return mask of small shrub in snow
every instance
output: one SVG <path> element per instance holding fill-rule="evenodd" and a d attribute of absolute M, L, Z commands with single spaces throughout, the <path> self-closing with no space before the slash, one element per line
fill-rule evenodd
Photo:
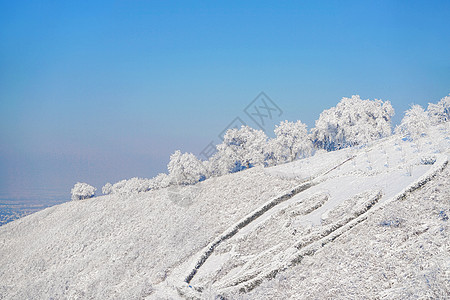
<path fill-rule="evenodd" d="M 122 180 L 114 184 L 108 183 L 105 184 L 102 189 L 103 194 L 129 194 L 145 192 L 152 190 L 155 190 L 168 187 L 170 184 L 170 177 L 164 173 L 160 173 L 155 177 L 150 179 L 142 178 L 135 177 L 127 180 Z"/>
<path fill-rule="evenodd" d="M 387 227 L 400 227 L 400 226 L 402 223 L 404 221 L 398 218 L 393 218 L 395 219 L 384 220 L 380 222 L 380 226 Z"/>
<path fill-rule="evenodd" d="M 444 221 L 448 221 L 449 219 L 448 215 L 443 211 L 445 210 L 441 210 L 439 213 L 439 215 L 438 215 L 441 220 Z"/>
<path fill-rule="evenodd" d="M 71 191 L 72 196 L 72 200 L 81 200 L 90 198 L 94 197 L 96 189 L 92 186 L 86 183 L 82 183 L 78 182 L 74 186 Z"/>
<path fill-rule="evenodd" d="M 162 188 L 167 188 L 170 184 L 170 179 L 168 175 L 164 173 L 162 173 L 151 179 L 141 178 L 136 177 L 126 180 L 122 180 L 114 184 L 108 183 L 103 186 L 102 190 L 103 194 L 129 194 L 145 192 Z"/>
<path fill-rule="evenodd" d="M 436 156 L 430 155 L 426 155 L 428 156 L 422 156 L 421 159 L 421 164 L 426 165 L 433 165 L 436 161 Z"/>
<path fill-rule="evenodd" d="M 116 193 L 125 194 L 145 192 L 155 188 L 155 179 L 148 179 L 135 177 L 127 180 L 122 180 L 114 184 L 107 183 L 102 189 L 103 194 L 118 194 Z"/>
<path fill-rule="evenodd" d="M 151 189 L 150 186 L 151 180 L 143 178 L 142 178 L 135 177 L 128 180 L 127 179 L 123 188 L 125 193 L 137 193 L 149 191 Z"/>
<path fill-rule="evenodd" d="M 407 164 L 405 167 L 406 171 L 406 175 L 408 176 L 412 176 L 413 169 L 413 165 L 411 164 Z"/>

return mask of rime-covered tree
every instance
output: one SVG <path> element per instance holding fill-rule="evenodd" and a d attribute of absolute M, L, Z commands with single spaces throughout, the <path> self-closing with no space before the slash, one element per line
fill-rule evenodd
<path fill-rule="evenodd" d="M 135 193 L 139 193 L 148 191 L 153 189 L 152 183 L 154 179 L 149 179 L 136 177 L 126 180 L 122 180 L 114 184 L 108 183 L 105 184 L 102 189 L 103 194 L 114 194 L 121 193 L 119 194 Z"/>
<path fill-rule="evenodd" d="M 168 165 L 169 176 L 172 183 L 185 185 L 188 184 L 193 184 L 201 180 L 201 178 L 205 177 L 207 173 L 202 161 L 196 158 L 194 154 L 190 153 L 182 153 L 178 150 L 170 156 L 170 161 Z"/>
<path fill-rule="evenodd" d="M 296 159 L 309 156 L 312 149 L 312 143 L 309 138 L 306 125 L 300 121 L 294 122 L 282 121 L 274 130 L 276 137 L 268 142 L 268 159 L 271 159 L 276 163 L 274 164 L 294 161 Z"/>
<path fill-rule="evenodd" d="M 380 100 L 362 100 L 359 95 L 355 95 L 350 98 L 343 98 L 336 106 L 322 112 L 320 116 L 311 132 L 311 137 L 315 146 L 329 151 L 366 143 L 387 136 L 391 135 L 391 118 L 394 114 L 394 110 L 389 101 L 384 102 Z"/>
<path fill-rule="evenodd" d="M 208 161 L 205 162 L 205 166 L 208 170 L 208 174 L 215 177 L 217 176 L 221 176 L 229 173 L 235 168 L 235 164 L 236 160 L 234 156 L 229 154 L 226 150 L 216 152 L 213 156 L 210 157 Z"/>
<path fill-rule="evenodd" d="M 419 105 L 414 105 L 404 113 L 405 115 L 402 120 L 400 125 L 396 127 L 396 133 L 400 134 L 413 140 L 415 140 L 421 136 L 425 135 L 430 125 L 430 119 L 427 112 L 425 112 L 423 108 Z"/>
<path fill-rule="evenodd" d="M 437 104 L 429 103 L 428 108 L 427 110 L 432 124 L 437 124 L 447 122 L 450 120 L 450 95 L 441 99 Z"/>
<path fill-rule="evenodd" d="M 108 182 L 108 183 L 105 184 L 102 188 L 102 193 L 106 195 L 114 193 L 113 186 L 112 184 Z"/>
<path fill-rule="evenodd" d="M 160 173 L 155 177 L 151 179 L 151 188 L 154 189 L 165 188 L 169 186 L 170 184 L 170 180 L 169 175 L 168 175 L 165 173 Z"/>
<path fill-rule="evenodd" d="M 150 179 L 134 177 L 134 178 L 122 180 L 113 184 L 109 183 L 105 184 L 102 189 L 102 193 L 106 195 L 109 194 L 126 194 L 146 192 L 152 190 L 168 187 L 170 184 L 170 180 L 169 175 L 164 173 L 160 173 L 155 177 Z"/>
<path fill-rule="evenodd" d="M 86 183 L 83 183 L 77 182 L 71 190 L 72 200 L 81 200 L 90 198 L 94 197 L 96 189 L 96 188 Z"/>
<path fill-rule="evenodd" d="M 267 135 L 261 130 L 257 130 L 247 126 L 243 126 L 239 129 L 235 128 L 226 131 L 223 142 L 217 146 L 218 151 L 214 158 L 216 165 L 226 169 L 230 172 L 236 171 L 244 168 L 248 168 L 252 166 L 263 165 L 265 158 L 265 147 L 267 143 Z"/>

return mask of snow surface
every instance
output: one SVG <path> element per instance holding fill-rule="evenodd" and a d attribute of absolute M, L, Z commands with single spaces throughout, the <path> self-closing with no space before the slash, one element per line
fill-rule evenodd
<path fill-rule="evenodd" d="M 117 194 L 66 203 L 46 209 L 0 227 L 0 299 L 164 299 L 193 298 L 210 299 L 219 295 L 231 299 L 378 298 L 426 298 L 445 299 L 449 292 L 450 258 L 449 231 L 450 201 L 448 156 L 450 147 L 449 123 L 431 129 L 428 136 L 414 142 L 392 136 L 366 146 L 319 154 L 310 158 L 266 169 L 258 168 L 210 179 L 193 186 L 170 188 L 135 194 Z"/>
<path fill-rule="evenodd" d="M 403 192 L 405 188 L 422 178 L 434 165 L 424 164 L 423 158 L 432 155 L 435 162 L 447 163 L 446 155 L 436 153 L 439 149 L 428 138 L 425 145 L 403 142 L 396 137 L 392 137 L 360 150 L 350 149 L 336 153 L 325 154 L 326 158 L 321 155 L 286 165 L 267 169 L 268 173 L 284 177 L 301 177 L 308 174 L 313 186 L 284 202 L 254 221 L 222 244 L 199 270 L 190 284 L 218 291 L 225 289 L 246 289 L 259 282 L 260 278 L 284 268 L 293 255 L 293 247 L 299 247 L 299 240 L 305 239 L 307 245 L 328 235 L 332 231 L 360 216 L 351 210 L 361 204 L 374 209 Z M 304 205 L 311 199 L 315 200 L 322 195 L 325 200 L 315 209 L 302 214 L 293 213 L 292 207 Z M 318 169 L 314 168 L 315 164 L 307 160 L 320 161 Z M 370 202 L 375 195 L 379 195 L 374 203 Z M 366 198 L 370 199 L 368 204 L 363 204 Z M 346 211 L 354 213 L 346 216 Z M 340 215 L 335 211 L 344 211 Z"/>
<path fill-rule="evenodd" d="M 110 195 L 87 200 L 75 201 L 52 207 L 7 224 L 0 228 L 0 299 L 84 299 L 88 298 L 105 299 L 135 299 L 144 297 L 153 293 L 155 285 L 164 281 L 174 268 L 203 247 L 213 238 L 247 213 L 281 192 L 294 186 L 296 182 L 274 178 L 257 168 L 203 182 L 195 188 L 187 187 L 179 191 L 183 194 L 191 190 L 196 193 L 191 203 L 178 201 L 169 190 L 165 189 L 130 196 Z M 164 294 L 170 293 L 172 288 L 164 283 Z"/>
<path fill-rule="evenodd" d="M 305 256 L 299 264 L 278 274 L 273 280 L 266 280 L 259 286 L 245 295 L 237 293 L 227 295 L 232 299 L 448 299 L 450 294 L 450 245 L 449 241 L 450 225 L 450 172 L 449 167 L 421 189 L 402 200 L 390 202 L 376 213 L 369 216 L 365 222 L 353 228 L 318 251 L 312 256 Z"/>

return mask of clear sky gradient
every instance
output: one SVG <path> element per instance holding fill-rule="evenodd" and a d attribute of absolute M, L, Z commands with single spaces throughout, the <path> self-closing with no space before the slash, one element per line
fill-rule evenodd
<path fill-rule="evenodd" d="M 76 181 L 85 181 L 99 188 L 105 183 L 136 176 L 148 178 L 165 171 L 169 156 L 176 149 L 197 154 L 227 126 L 263 90 L 285 111 L 280 119 L 301 120 L 311 128 L 321 111 L 337 104 L 341 98 L 359 94 L 364 99 L 390 100 L 396 110 L 395 122 L 399 121 L 404 111 L 413 103 L 425 106 L 430 102 L 435 102 L 450 93 L 450 1 L 153 1 L 0 1 L 0 198 L 46 197 L 45 191 L 53 191 L 69 198 L 70 189 Z"/>

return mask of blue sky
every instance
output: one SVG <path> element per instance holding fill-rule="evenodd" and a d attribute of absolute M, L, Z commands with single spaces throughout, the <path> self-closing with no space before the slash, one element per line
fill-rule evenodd
<path fill-rule="evenodd" d="M 413 103 L 426 106 L 428 102 L 435 102 L 450 93 L 450 1 L 191 1 L 0 1 L 0 198 L 29 197 L 27 189 L 54 190 L 68 196 L 72 185 L 77 181 L 86 181 L 100 188 L 105 183 L 135 176 L 150 177 L 165 171 L 170 153 L 177 149 L 198 154 L 234 117 L 243 115 L 242 110 L 263 90 L 284 110 L 281 119 L 301 120 L 311 127 L 321 111 L 337 104 L 342 97 L 358 94 L 363 98 L 390 100 L 396 110 L 395 123 L 400 120 L 403 112 Z"/>

